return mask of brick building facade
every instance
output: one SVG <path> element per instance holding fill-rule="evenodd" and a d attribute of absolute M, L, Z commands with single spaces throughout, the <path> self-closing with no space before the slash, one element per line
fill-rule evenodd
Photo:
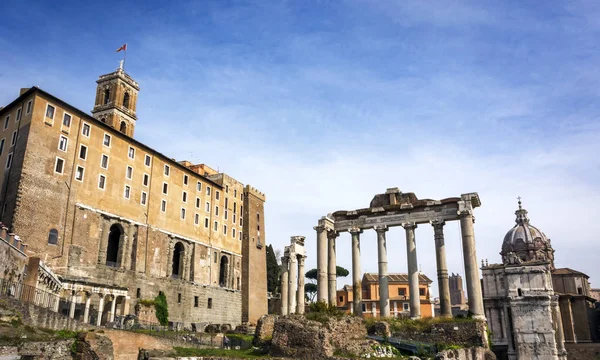
<path fill-rule="evenodd" d="M 243 322 L 253 323 L 267 311 L 264 211 L 265 196 L 257 190 L 203 164 L 194 165 L 186 161 L 178 162 L 135 140 L 133 136 L 137 119 L 136 107 L 139 85 L 120 68 L 99 78 L 94 109 L 91 116 L 37 87 L 22 90 L 18 98 L 0 110 L 0 190 L 1 221 L 12 231 L 29 240 L 28 255 L 38 256 L 67 282 L 100 284 L 127 290 L 127 295 L 111 298 L 120 304 L 153 298 L 161 291 L 166 293 L 171 321 L 182 323 L 209 323 L 237 325 Z M 103 307 L 103 300 L 92 299 L 91 306 Z M 117 309 L 134 309 L 131 305 Z"/>

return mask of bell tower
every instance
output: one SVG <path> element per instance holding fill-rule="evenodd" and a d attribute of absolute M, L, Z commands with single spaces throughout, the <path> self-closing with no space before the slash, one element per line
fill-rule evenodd
<path fill-rule="evenodd" d="M 123 70 L 123 61 L 121 61 L 118 69 L 112 73 L 101 75 L 97 81 L 97 90 L 94 108 L 92 111 L 92 116 L 124 134 L 128 136 L 133 137 L 135 125 L 137 119 L 136 112 L 137 99 L 139 90 L 139 85 Z"/>

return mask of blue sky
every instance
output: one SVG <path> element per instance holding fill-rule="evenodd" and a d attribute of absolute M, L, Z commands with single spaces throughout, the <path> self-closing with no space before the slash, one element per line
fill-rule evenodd
<path fill-rule="evenodd" d="M 335 210 L 367 207 L 373 195 L 393 186 L 422 198 L 445 198 L 477 190 L 484 204 L 475 212 L 478 256 L 497 263 L 504 234 L 513 226 L 517 195 L 521 196 L 533 222 L 553 240 L 557 266 L 574 268 L 589 274 L 595 287 L 600 227 L 598 220 L 600 147 L 600 60 L 600 3 L 592 1 L 551 2 L 419 1 L 272 1 L 84 2 L 3 1 L 4 21 L 0 23 L 0 105 L 15 99 L 19 88 L 36 85 L 86 111 L 92 110 L 97 77 L 116 68 L 120 55 L 114 52 L 122 44 L 128 42 L 126 71 L 141 84 L 136 138 L 170 156 L 209 164 L 267 193 L 267 240 L 280 250 L 293 234 L 307 236 L 309 267 L 316 263 L 314 226 L 319 217 Z M 432 228 L 422 225 L 417 230 L 417 247 L 422 270 L 432 278 L 436 278 Z M 406 272 L 405 242 L 402 228 L 389 231 L 390 272 Z M 463 273 L 457 224 L 446 225 L 450 272 Z M 363 270 L 377 271 L 375 233 L 363 234 Z M 341 235 L 338 247 L 338 263 L 350 269 L 349 234 Z"/>

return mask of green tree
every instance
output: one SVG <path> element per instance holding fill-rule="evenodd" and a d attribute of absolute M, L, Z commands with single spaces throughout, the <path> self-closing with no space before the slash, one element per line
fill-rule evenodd
<path fill-rule="evenodd" d="M 275 293 L 279 291 L 278 286 L 279 288 L 280 268 L 276 258 L 272 245 L 268 245 L 266 249 L 266 256 L 267 278 L 267 286 L 268 292 Z"/>
<path fill-rule="evenodd" d="M 305 273 L 305 277 L 310 280 L 305 285 L 305 292 L 306 296 L 310 302 L 313 302 L 317 292 L 317 285 L 316 283 L 318 274 L 316 268 L 310 270 Z M 349 271 L 341 266 L 336 266 L 336 277 L 345 277 L 349 275 Z"/>
<path fill-rule="evenodd" d="M 306 283 L 305 286 L 305 293 L 308 300 L 308 301 L 313 302 L 314 302 L 314 299 L 317 293 L 317 285 L 313 283 Z"/>
<path fill-rule="evenodd" d="M 157 296 L 156 296 L 154 304 L 155 308 L 155 313 L 157 318 L 159 322 L 162 326 L 168 326 L 168 309 L 167 300 L 165 295 L 161 290 Z"/>

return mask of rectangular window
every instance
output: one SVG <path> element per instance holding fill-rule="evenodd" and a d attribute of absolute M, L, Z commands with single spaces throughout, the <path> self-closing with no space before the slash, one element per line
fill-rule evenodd
<path fill-rule="evenodd" d="M 425 289 L 421 288 L 419 290 L 419 295 L 421 296 L 425 296 Z"/>
<path fill-rule="evenodd" d="M 178 303 L 181 304 L 181 302 L 182 298 L 181 293 L 178 293 Z"/>
<path fill-rule="evenodd" d="M 169 194 L 168 193 L 168 183 L 164 182 L 163 181 L 163 186 L 162 193 L 165 195 Z"/>
<path fill-rule="evenodd" d="M 235 225 L 236 221 L 236 215 L 234 212 L 232 221 Z"/>
<path fill-rule="evenodd" d="M 243 226 L 243 219 L 244 218 L 240 217 L 240 226 Z"/>
<path fill-rule="evenodd" d="M 166 212 L 167 203 L 166 200 L 163 199 L 161 202 L 161 210 L 162 212 Z"/>
<path fill-rule="evenodd" d="M 125 184 L 124 192 L 124 196 L 126 199 L 130 199 L 130 194 L 131 190 L 130 186 L 126 185 Z"/>
<path fill-rule="evenodd" d="M 129 147 L 128 156 L 130 159 L 134 159 L 135 157 L 135 149 L 133 147 Z"/>
<path fill-rule="evenodd" d="M 63 174 L 64 166 L 64 159 L 57 157 L 56 159 L 55 166 L 55 170 L 54 168 L 55 173 L 62 174 Z"/>
<path fill-rule="evenodd" d="M 70 114 L 64 113 L 63 118 L 63 126 L 69 128 L 71 125 L 71 120 L 72 118 Z"/>
<path fill-rule="evenodd" d="M 5 142 L 5 138 L 4 137 L 1 141 L 0 139 L 0 155 L 2 155 Z"/>
<path fill-rule="evenodd" d="M 232 228 L 232 238 L 234 238 L 235 240 L 236 234 L 236 229 L 234 228 Z"/>
<path fill-rule="evenodd" d="M 239 231 L 239 239 L 241 242 L 242 238 L 242 231 Z"/>
<path fill-rule="evenodd" d="M 218 231 L 218 222 L 216 221 L 215 220 L 213 230 L 216 231 Z"/>
<path fill-rule="evenodd" d="M 206 202 L 205 205 L 205 210 L 206 212 L 210 212 L 210 202 Z"/>
<path fill-rule="evenodd" d="M 184 173 L 183 180 L 183 184 L 187 186 L 188 184 L 188 179 L 189 181 L 188 175 L 185 175 Z"/>
<path fill-rule="evenodd" d="M 89 138 L 90 136 L 91 130 L 91 126 L 89 124 L 85 123 L 83 123 L 82 130 L 82 135 Z"/>
<path fill-rule="evenodd" d="M 403 310 L 405 311 L 409 311 L 409 304 L 407 303 L 403 303 Z"/>
<path fill-rule="evenodd" d="M 234 189 L 234 198 L 237 198 L 237 191 L 238 190 Z"/>
<path fill-rule="evenodd" d="M 219 207 L 217 206 L 215 206 L 215 215 L 218 216 L 219 214 Z"/>
<path fill-rule="evenodd" d="M 80 146 L 79 157 L 80 159 L 85 160 L 87 159 L 87 153 L 88 147 L 82 144 Z"/>
<path fill-rule="evenodd" d="M 141 205 L 146 205 L 147 201 L 147 193 L 143 191 L 141 193 L 141 199 L 140 201 Z"/>
<path fill-rule="evenodd" d="M 104 191 L 106 183 L 106 179 L 105 175 L 100 174 L 99 177 L 98 188 L 103 189 Z"/>
<path fill-rule="evenodd" d="M 10 120 L 10 115 L 5 118 L 4 126 L 4 130 L 6 130 L 8 128 Z"/>
<path fill-rule="evenodd" d="M 228 210 L 225 210 L 224 213 L 224 219 L 227 220 L 228 220 Z"/>
<path fill-rule="evenodd" d="M 200 218 L 199 214 L 196 213 L 194 219 L 195 226 L 196 225 L 200 224 L 199 223 L 199 218 Z"/>
<path fill-rule="evenodd" d="M 199 298 L 198 296 L 194 296 L 194 307 L 199 307 Z"/>
<path fill-rule="evenodd" d="M 164 174 L 165 176 L 169 176 L 170 174 L 170 169 L 169 165 L 164 165 Z"/>
<path fill-rule="evenodd" d="M 207 218 L 205 218 L 204 223 L 205 228 L 209 228 L 209 219 Z"/>
<path fill-rule="evenodd" d="M 26 114 L 30 114 L 31 113 L 32 105 L 32 101 L 30 101 L 32 100 L 28 101 L 26 110 Z"/>
<path fill-rule="evenodd" d="M 131 166 L 127 166 L 126 173 L 126 178 L 130 180 L 132 179 L 133 172 L 133 168 Z"/>
<path fill-rule="evenodd" d="M 17 123 L 21 118 L 22 109 L 20 107 L 17 111 L 16 120 Z"/>
<path fill-rule="evenodd" d="M 220 199 L 220 192 L 218 191 L 216 191 L 215 199 L 218 200 Z"/>
<path fill-rule="evenodd" d="M 405 296 L 406 294 L 406 290 L 403 288 L 398 288 L 398 295 L 401 296 Z"/>
<path fill-rule="evenodd" d="M 197 191 L 201 191 L 202 186 L 201 182 L 198 181 L 197 184 Z"/>
<path fill-rule="evenodd" d="M 111 143 L 111 136 L 108 134 L 104 134 L 103 143 L 104 146 L 110 147 Z"/>
<path fill-rule="evenodd" d="M 196 197 L 196 202 L 195 204 L 196 208 L 200 209 L 201 199 L 198 197 Z M 1 155 L 1 150 L 0 153 Z"/>
<path fill-rule="evenodd" d="M 59 141 L 58 149 L 64 152 L 66 152 L 67 151 L 68 141 L 67 137 L 61 135 Z"/>
<path fill-rule="evenodd" d="M 207 304 L 207 308 L 210 309 L 212 309 L 212 298 L 208 298 Z"/>
<path fill-rule="evenodd" d="M 48 104 L 47 106 L 46 113 L 46 117 L 51 118 L 49 119 L 53 120 L 54 116 L 55 109 L 54 106 Z"/>
<path fill-rule="evenodd" d="M 206 195 L 209 196 L 211 195 L 211 188 L 207 186 L 206 189 Z"/>
<path fill-rule="evenodd" d="M 182 194 L 182 201 L 185 203 L 187 203 L 187 192 L 183 191 Z"/>
<path fill-rule="evenodd" d="M 145 166 L 150 166 L 151 164 L 151 157 L 149 155 L 145 155 Z"/>
<path fill-rule="evenodd" d="M 184 219 L 186 218 L 186 210 L 185 208 L 181 208 L 181 219 L 185 220 Z"/>
<path fill-rule="evenodd" d="M 228 206 L 228 198 L 225 198 L 225 207 L 227 210 Z"/>
<path fill-rule="evenodd" d="M 5 169 L 9 169 L 11 167 L 12 163 L 12 161 L 13 153 L 10 153 L 7 155 L 7 159 Z"/>
<path fill-rule="evenodd" d="M 12 134 L 11 142 L 11 146 L 14 146 L 16 144 L 17 136 L 17 131 L 15 130 Z"/>
<path fill-rule="evenodd" d="M 223 225 L 223 234 L 226 235 L 227 235 L 227 225 Z"/>
<path fill-rule="evenodd" d="M 103 169 L 107 169 L 108 167 L 109 157 L 107 156 L 108 155 L 102 154 L 101 162 L 101 166 Z"/>
<path fill-rule="evenodd" d="M 84 173 L 84 168 L 81 166 L 77 166 L 75 174 L 75 180 L 79 181 L 83 181 Z"/>
<path fill-rule="evenodd" d="M 144 174 L 143 177 L 143 186 L 146 186 L 147 187 L 149 183 L 149 176 L 148 174 Z"/>

